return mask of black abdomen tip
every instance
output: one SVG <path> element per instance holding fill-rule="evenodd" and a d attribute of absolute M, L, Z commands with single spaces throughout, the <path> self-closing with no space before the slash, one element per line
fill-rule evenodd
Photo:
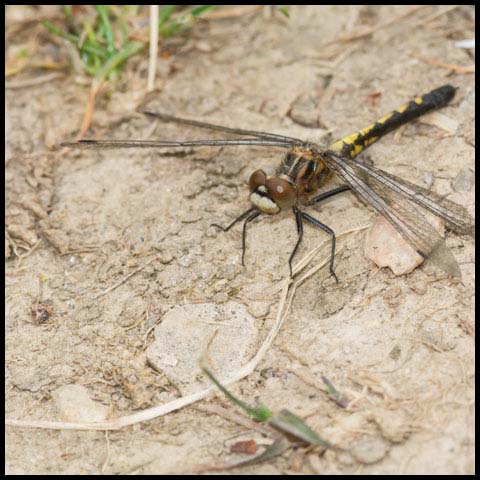
<path fill-rule="evenodd" d="M 433 90 L 427 94 L 422 97 L 424 102 L 431 104 L 436 108 L 443 106 L 449 103 L 453 98 L 458 87 L 454 87 L 450 84 L 446 84 Z"/>

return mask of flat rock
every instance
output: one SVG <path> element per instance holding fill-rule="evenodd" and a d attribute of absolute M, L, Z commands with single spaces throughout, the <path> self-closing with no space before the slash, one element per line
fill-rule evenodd
<path fill-rule="evenodd" d="M 417 253 L 384 217 L 378 216 L 366 236 L 364 249 L 366 257 L 371 260 L 380 268 L 389 267 L 396 276 L 408 274 L 424 262 L 424 258 Z M 442 231 L 443 223 L 436 217 L 425 212 L 425 216 L 432 225 L 440 232 Z"/>
<path fill-rule="evenodd" d="M 383 459 L 388 452 L 388 445 L 380 436 L 370 437 L 366 436 L 355 444 L 351 450 L 351 453 L 355 459 L 361 463 L 368 464 L 375 463 Z"/>
<path fill-rule="evenodd" d="M 105 420 L 107 418 L 110 408 L 92 400 L 88 391 L 84 386 L 72 384 L 60 387 L 51 394 L 53 398 L 62 420 L 72 422 L 92 422 Z"/>
<path fill-rule="evenodd" d="M 205 304 L 189 304 L 176 307 L 165 314 L 161 323 L 155 330 L 155 340 L 146 351 L 148 363 L 158 371 L 162 371 L 180 390 L 183 394 L 193 393 L 211 385 L 210 381 L 203 375 L 199 366 L 199 359 L 207 351 L 209 364 L 219 380 L 229 376 L 245 364 L 253 356 L 258 334 L 254 319 L 247 311 L 243 304 L 229 302 L 219 305 L 211 303 Z"/>

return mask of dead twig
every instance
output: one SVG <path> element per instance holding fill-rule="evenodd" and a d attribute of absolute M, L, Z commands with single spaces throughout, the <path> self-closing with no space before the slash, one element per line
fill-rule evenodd
<path fill-rule="evenodd" d="M 93 296 L 93 300 L 95 300 L 104 295 L 112 291 L 117 288 L 124 283 L 130 278 L 141 271 L 142 270 L 158 258 L 158 255 L 148 261 L 143 265 L 132 272 L 126 276 L 118 282 L 105 290 Z"/>
<path fill-rule="evenodd" d="M 8 241 L 12 248 L 15 255 L 18 259 L 19 260 L 17 265 L 16 268 L 17 269 L 19 268 L 23 260 L 29 256 L 37 249 L 40 244 L 42 240 L 41 238 L 29 249 L 25 252 L 27 253 L 21 254 L 18 250 L 18 245 L 16 244 L 6 229 L 5 232 Z"/>
<path fill-rule="evenodd" d="M 17 258 L 20 258 L 21 256 L 21 255 L 18 251 L 18 249 L 16 243 L 12 238 L 7 229 L 5 231 L 5 235 L 8 241 L 8 242 L 11 246 L 14 253 Z"/>
<path fill-rule="evenodd" d="M 91 86 L 89 93 L 86 107 L 80 130 L 77 140 L 82 139 L 89 128 L 93 117 L 95 102 L 96 97 L 100 90 L 104 82 L 102 81 L 97 81 L 94 79 Z"/>
<path fill-rule="evenodd" d="M 155 75 L 157 67 L 158 51 L 159 28 L 159 24 L 158 20 L 159 16 L 159 5 L 150 5 L 150 28 L 149 51 L 148 79 L 147 84 L 147 92 L 151 92 L 154 88 L 155 80 Z"/>
<path fill-rule="evenodd" d="M 458 74 L 466 74 L 475 72 L 475 65 L 463 66 L 461 65 L 451 64 L 439 61 L 438 60 L 426 57 L 413 53 L 411 53 L 410 56 L 430 65 L 450 70 L 452 72 Z"/>
<path fill-rule="evenodd" d="M 105 460 L 101 468 L 101 473 L 104 474 L 105 474 L 105 472 L 109 462 L 110 462 L 110 445 L 109 436 L 109 432 L 108 429 L 105 433 L 106 443 L 107 451 Z"/>
<path fill-rule="evenodd" d="M 35 86 L 55 80 L 64 77 L 64 74 L 61 72 L 53 72 L 44 75 L 29 79 L 23 80 L 14 80 L 5 82 L 5 88 L 10 90 L 17 89 L 25 88 Z"/>
<path fill-rule="evenodd" d="M 460 7 L 460 5 L 452 5 L 454 6 L 449 6 L 430 16 L 425 19 L 418 22 L 417 22 L 416 26 L 422 26 L 427 24 L 431 22 L 441 16 Z"/>
<path fill-rule="evenodd" d="M 254 6 L 243 6 L 239 7 L 223 8 L 219 10 L 210 11 L 202 14 L 202 18 L 208 20 L 212 20 L 232 18 L 238 17 L 259 11 L 263 7 L 256 5 Z"/>
<path fill-rule="evenodd" d="M 376 32 L 389 26 L 394 23 L 398 22 L 422 9 L 428 7 L 428 5 L 424 5 L 422 6 L 416 6 L 410 9 L 404 13 L 394 17 L 386 22 L 366 29 L 358 33 L 338 38 L 324 44 L 323 47 L 331 45 L 337 43 L 347 43 L 365 37 L 369 36 Z"/>

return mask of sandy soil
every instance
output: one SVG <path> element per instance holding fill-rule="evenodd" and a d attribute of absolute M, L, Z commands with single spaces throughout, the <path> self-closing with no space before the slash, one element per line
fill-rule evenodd
<path fill-rule="evenodd" d="M 233 148 L 172 151 L 75 151 L 57 148 L 59 142 L 77 133 L 89 90 L 71 75 L 29 88 L 7 88 L 6 206 L 6 418 L 20 420 L 62 420 L 61 391 L 68 385 L 82 386 L 92 405 L 106 406 L 112 419 L 173 400 L 191 389 L 175 377 L 177 359 L 198 357 L 205 345 L 200 322 L 184 328 L 188 346 L 177 329 L 168 370 L 154 369 L 148 357 L 152 342 L 166 337 L 164 314 L 182 306 L 205 304 L 221 306 L 232 301 L 249 320 L 242 330 L 226 327 L 220 322 L 222 355 L 249 360 L 276 318 L 280 284 L 288 273 L 287 259 L 296 238 L 294 219 L 286 214 L 250 225 L 245 269 L 241 265 L 241 233 L 238 227 L 225 234 L 210 227 L 211 222 L 226 224 L 248 207 L 247 180 L 254 168 L 272 169 L 281 159 L 281 149 Z M 246 400 L 259 399 L 273 409 L 289 408 L 323 436 L 348 452 L 291 450 L 268 462 L 223 473 L 278 474 L 285 473 L 474 474 L 474 342 L 473 333 L 474 241 L 450 234 L 447 242 L 461 266 L 463 283 L 455 282 L 427 266 L 401 278 L 377 268 L 363 256 L 364 228 L 375 214 L 348 193 L 310 211 L 338 233 L 354 230 L 340 238 L 336 267 L 338 286 L 324 267 L 299 287 L 286 321 L 274 343 L 254 372 L 231 388 Z M 159 67 L 158 90 L 147 99 L 148 108 L 227 125 L 265 130 L 318 141 L 334 139 L 363 126 L 415 95 L 449 82 L 459 88 L 453 103 L 440 112 L 457 125 L 454 133 L 417 121 L 369 149 L 368 158 L 381 168 L 443 194 L 473 212 L 474 126 L 474 76 L 425 63 L 419 56 L 465 67 L 473 63 L 472 51 L 455 47 L 454 42 L 473 37 L 474 13 L 470 8 L 424 7 L 405 15 L 413 7 L 297 7 L 290 8 L 291 19 L 261 11 L 199 23 Z M 253 438 L 263 445 L 270 439 L 229 417 L 213 414 L 208 406 L 223 405 L 231 414 L 237 410 L 219 395 L 155 419 L 114 431 L 77 431 L 7 427 L 6 469 L 9 474 L 185 473 L 201 463 L 218 464 L 246 457 L 229 451 L 236 440 Z M 157 123 L 132 112 L 143 99 L 148 55 L 131 60 L 121 81 L 109 87 L 98 103 L 91 134 L 99 138 L 220 138 L 202 130 Z M 317 263 L 329 255 L 325 235 L 307 226 L 299 258 L 323 241 Z M 322 391 L 323 374 L 351 401 L 347 409 L 340 408 Z M 7 12 L 10 26 L 41 14 L 26 7 L 12 7 Z M 65 57 L 64 46 L 50 44 L 44 34 L 37 34 L 38 48 Z M 9 55 L 30 38 L 30 31 L 20 28 L 7 47 Z M 239 331 L 250 337 L 238 347 Z M 40 303 L 48 312 L 31 312 Z M 207 341 L 213 333 L 206 320 Z"/>

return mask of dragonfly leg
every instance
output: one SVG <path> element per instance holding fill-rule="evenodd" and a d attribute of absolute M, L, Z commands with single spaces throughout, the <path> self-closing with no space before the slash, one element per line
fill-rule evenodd
<path fill-rule="evenodd" d="M 245 266 L 244 261 L 245 254 L 246 250 L 246 231 L 248 223 L 255 219 L 256 218 L 261 215 L 262 212 L 258 210 L 254 209 L 255 211 L 247 218 L 246 219 L 243 225 L 242 240 L 242 266 Z"/>
<path fill-rule="evenodd" d="M 336 237 L 334 231 L 330 228 L 313 217 L 304 212 L 301 212 L 301 216 L 307 221 L 313 225 L 321 229 L 332 236 L 331 252 L 330 263 L 330 272 L 333 276 L 338 285 L 338 279 L 334 271 L 334 262 L 336 242 Z"/>
<path fill-rule="evenodd" d="M 309 200 L 308 205 L 312 205 L 317 203 L 330 197 L 342 192 L 347 191 L 351 189 L 351 187 L 347 185 L 343 185 L 343 186 L 338 187 L 327 192 L 325 192 Z"/>
<path fill-rule="evenodd" d="M 224 227 L 218 224 L 213 223 L 209 225 L 220 229 L 225 232 L 229 231 L 235 224 L 241 221 L 257 209 L 253 207 L 244 212 L 238 217 L 234 220 L 226 227 Z"/>
<path fill-rule="evenodd" d="M 293 209 L 296 221 L 298 237 L 297 241 L 288 261 L 290 270 L 290 276 L 293 277 L 292 262 L 295 255 L 297 251 L 303 237 L 303 227 L 302 212 L 298 208 L 294 206 Z"/>

